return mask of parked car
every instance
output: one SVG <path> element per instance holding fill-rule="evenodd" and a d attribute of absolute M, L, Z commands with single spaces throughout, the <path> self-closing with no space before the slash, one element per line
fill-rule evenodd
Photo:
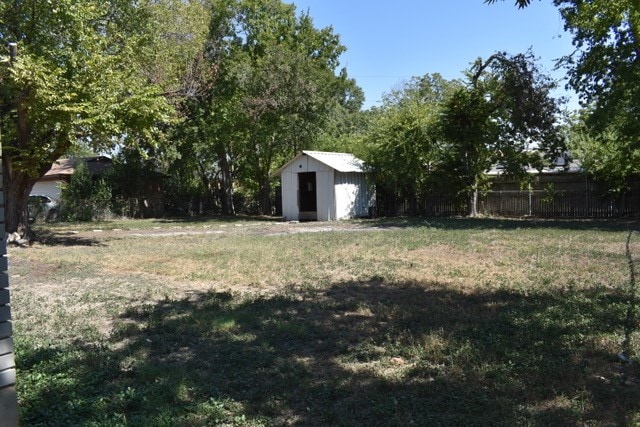
<path fill-rule="evenodd" d="M 59 206 L 57 201 L 46 195 L 30 195 L 28 201 L 28 214 L 29 222 L 33 222 L 37 220 L 53 221 L 53 220 L 57 219 L 59 211 Z"/>

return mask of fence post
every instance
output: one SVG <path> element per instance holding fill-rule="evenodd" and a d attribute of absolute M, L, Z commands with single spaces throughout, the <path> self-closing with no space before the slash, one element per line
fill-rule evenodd
<path fill-rule="evenodd" d="M 12 324 L 9 287 L 8 264 L 6 245 L 5 218 L 5 201 L 2 174 L 2 148 L 0 143 L 0 265 L 0 427 L 11 427 L 18 426 L 18 410 L 17 397 L 15 389 L 16 374 L 12 335 Z"/>
<path fill-rule="evenodd" d="M 8 266 L 5 224 L 5 201 L 3 183 L 3 169 L 1 135 L 0 136 L 0 427 L 15 427 L 19 426 L 18 417 L 18 403 L 15 389 L 16 375 L 12 333 L 12 325 L 9 284 Z M 17 43 L 9 43 L 10 65 L 16 59 L 18 51 Z"/>

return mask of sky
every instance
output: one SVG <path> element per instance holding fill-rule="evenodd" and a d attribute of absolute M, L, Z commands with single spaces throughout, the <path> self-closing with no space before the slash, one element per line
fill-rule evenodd
<path fill-rule="evenodd" d="M 365 109 L 379 105 L 383 94 L 413 77 L 436 72 L 448 79 L 463 78 L 462 72 L 479 57 L 486 58 L 499 50 L 511 54 L 523 53 L 531 49 L 542 71 L 558 80 L 565 79 L 565 70 L 553 70 L 557 59 L 572 52 L 571 36 L 564 31 L 562 17 L 549 0 L 535 1 L 526 9 L 517 9 L 514 0 L 507 0 L 488 5 L 480 0 L 293 0 L 299 12 L 308 10 L 317 28 L 332 26 L 335 33 L 339 34 L 347 50 L 341 57 L 341 65 L 365 92 Z M 566 81 L 561 81 L 556 96 L 566 96 L 570 98 L 569 108 L 577 108 L 577 95 L 564 89 Z"/>

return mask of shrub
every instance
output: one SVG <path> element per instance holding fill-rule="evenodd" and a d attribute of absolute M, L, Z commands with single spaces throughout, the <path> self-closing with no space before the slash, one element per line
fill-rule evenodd
<path fill-rule="evenodd" d="M 85 163 L 79 162 L 73 175 L 72 175 L 69 183 L 63 185 L 61 193 L 61 215 L 64 220 L 71 221 L 89 221 L 97 219 L 105 219 L 111 216 L 111 187 L 102 179 L 95 179 L 91 176 Z"/>

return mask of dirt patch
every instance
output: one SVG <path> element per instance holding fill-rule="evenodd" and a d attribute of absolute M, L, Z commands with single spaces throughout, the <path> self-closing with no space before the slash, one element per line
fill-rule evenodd
<path fill-rule="evenodd" d="M 259 223 L 210 225 L 176 226 L 155 227 L 144 229 L 131 228 L 127 229 L 114 229 L 104 228 L 80 231 L 74 230 L 66 230 L 58 232 L 52 231 L 45 238 L 37 239 L 41 244 L 55 244 L 72 245 L 76 242 L 96 242 L 116 238 L 132 238 L 210 235 L 240 235 L 244 234 L 270 236 L 343 231 L 350 232 L 375 231 L 397 229 L 399 227 L 384 227 L 364 222 L 341 221 L 328 223 L 308 222 L 269 222 Z"/>

